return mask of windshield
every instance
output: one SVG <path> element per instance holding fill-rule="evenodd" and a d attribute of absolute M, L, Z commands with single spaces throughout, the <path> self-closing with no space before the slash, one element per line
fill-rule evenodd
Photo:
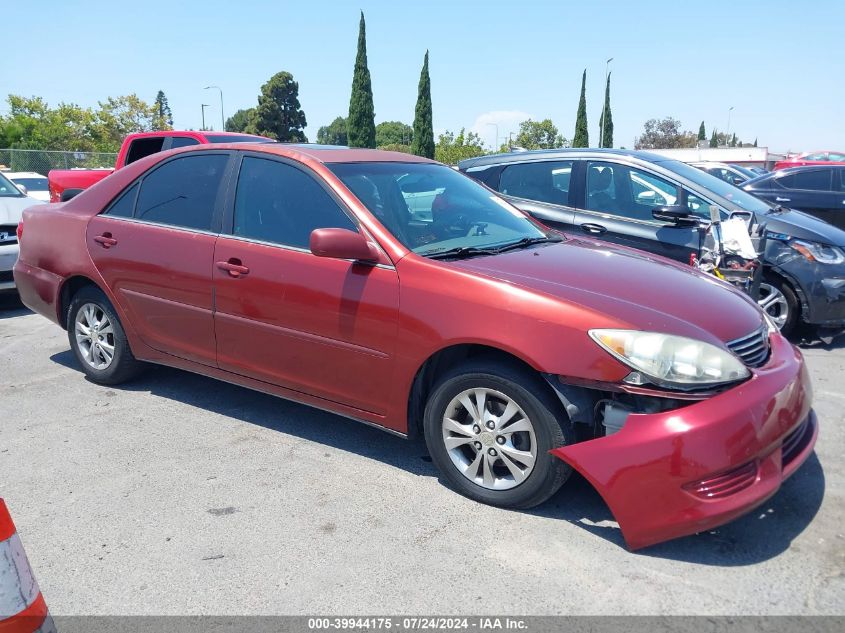
<path fill-rule="evenodd" d="M 386 162 L 382 163 L 338 163 L 327 165 L 355 195 L 401 243 L 418 254 L 432 256 L 456 249 L 494 249 L 523 240 L 544 240 L 549 236 L 516 208 L 471 179 L 448 167 L 439 164 Z"/>
<path fill-rule="evenodd" d="M 693 182 L 705 190 L 715 194 L 734 207 L 732 210 L 740 209 L 760 213 L 767 213 L 772 207 L 759 199 L 747 193 L 741 189 L 694 167 L 678 161 L 671 160 L 658 163 L 663 167 Z"/>
<path fill-rule="evenodd" d="M 738 164 L 731 164 L 730 166 L 737 171 L 742 174 L 749 178 L 753 178 L 759 175 L 750 169 Z"/>
<path fill-rule="evenodd" d="M 24 195 L 13 183 L 0 173 L 0 197 L 23 197 Z"/>
<path fill-rule="evenodd" d="M 47 178 L 39 177 L 15 177 L 14 179 L 15 183 L 26 187 L 28 191 L 48 191 L 49 187 Z"/>

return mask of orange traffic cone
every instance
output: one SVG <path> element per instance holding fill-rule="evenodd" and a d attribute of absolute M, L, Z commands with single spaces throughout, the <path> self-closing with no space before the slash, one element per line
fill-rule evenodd
<path fill-rule="evenodd" d="M 15 527 L 4 501 L 0 498 L 0 633 L 55 633 L 55 629 L 46 604 L 31 569 Z"/>

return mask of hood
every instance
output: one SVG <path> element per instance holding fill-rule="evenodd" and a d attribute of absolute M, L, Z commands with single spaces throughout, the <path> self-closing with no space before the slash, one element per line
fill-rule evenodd
<path fill-rule="evenodd" d="M 680 335 L 715 343 L 731 341 L 751 333 L 763 324 L 762 312 L 752 300 L 731 286 L 715 278 L 658 256 L 604 242 L 570 239 L 562 243 L 508 252 L 498 255 L 453 261 L 453 265 L 603 313 L 619 322 L 619 327 Z"/>
<path fill-rule="evenodd" d="M 17 225 L 20 221 L 23 211 L 32 206 L 40 204 L 38 200 L 26 196 L 24 197 L 0 197 L 0 224 L 5 225 Z"/>
<path fill-rule="evenodd" d="M 782 212 L 769 212 L 764 215 L 758 214 L 757 218 L 760 223 L 765 223 L 767 229 L 772 232 L 785 234 L 795 238 L 838 246 L 845 246 L 845 231 L 820 219 L 800 211 L 790 209 Z"/>

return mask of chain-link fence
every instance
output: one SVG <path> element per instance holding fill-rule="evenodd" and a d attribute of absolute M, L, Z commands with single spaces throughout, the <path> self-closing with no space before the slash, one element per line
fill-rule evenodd
<path fill-rule="evenodd" d="M 60 151 L 56 151 L 25 149 L 0 149 L 0 168 L 8 169 L 15 172 L 35 172 L 45 175 L 52 169 L 94 168 L 105 167 L 115 167 L 116 153 Z"/>

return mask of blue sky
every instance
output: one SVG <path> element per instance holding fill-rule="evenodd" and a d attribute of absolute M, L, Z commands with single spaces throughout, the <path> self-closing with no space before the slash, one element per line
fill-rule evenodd
<path fill-rule="evenodd" d="M 420 68 L 425 50 L 429 48 L 435 131 L 473 128 L 491 146 L 497 130 L 502 138 L 524 118 L 551 118 L 568 139 L 573 135 L 582 69 L 587 68 L 587 103 L 591 142 L 597 142 L 606 59 L 613 56 L 611 89 L 616 146 L 631 146 L 648 118 L 671 115 L 681 120 L 684 128 L 696 131 L 703 118 L 709 135 L 713 126 L 725 130 L 731 105 L 730 131 L 749 142 L 755 138 L 774 151 L 845 148 L 845 3 L 838 0 L 788 1 L 580 0 L 393 1 L 177 0 L 165 4 L 84 0 L 40 0 L 36 3 L 14 3 L 3 8 L 5 64 L 0 92 L 42 96 L 52 104 L 62 101 L 91 106 L 107 97 L 134 92 L 151 102 L 160 88 L 168 95 L 177 128 L 201 127 L 201 103 L 207 103 L 206 120 L 220 129 L 219 93 L 201 89 L 210 83 L 223 87 L 225 114 L 254 105 L 262 83 L 280 69 L 292 72 L 300 87 L 300 101 L 308 119 L 307 135 L 313 141 L 318 127 L 347 112 L 357 36 L 359 9 L 366 15 L 368 52 L 377 120 L 412 121 Z"/>

